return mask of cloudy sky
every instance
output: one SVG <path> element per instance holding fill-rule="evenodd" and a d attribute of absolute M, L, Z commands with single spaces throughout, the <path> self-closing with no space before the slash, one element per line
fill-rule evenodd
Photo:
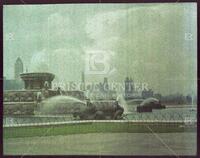
<path fill-rule="evenodd" d="M 56 82 L 81 81 L 81 72 L 85 70 L 86 81 L 102 81 L 103 77 L 108 77 L 109 81 L 122 82 L 127 75 L 133 78 L 137 82 L 145 82 L 156 91 L 165 94 L 180 92 L 186 94 L 196 92 L 197 64 L 197 43 L 196 3 L 184 3 L 168 4 L 76 4 L 54 5 L 28 5 L 4 6 L 4 28 L 4 76 L 9 79 L 14 78 L 14 64 L 18 56 L 23 60 L 24 66 L 30 72 L 35 72 L 40 71 L 51 72 L 56 75 Z"/>

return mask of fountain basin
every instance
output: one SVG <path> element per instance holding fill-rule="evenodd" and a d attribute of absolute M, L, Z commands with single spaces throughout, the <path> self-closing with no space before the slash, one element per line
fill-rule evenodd
<path fill-rule="evenodd" d="M 21 79 L 23 80 L 25 85 L 25 89 L 40 89 L 44 88 L 45 82 L 49 83 L 48 84 L 48 87 L 51 88 L 51 83 L 53 80 L 55 76 L 54 74 L 45 72 L 38 72 L 36 73 L 24 73 L 20 74 Z"/>

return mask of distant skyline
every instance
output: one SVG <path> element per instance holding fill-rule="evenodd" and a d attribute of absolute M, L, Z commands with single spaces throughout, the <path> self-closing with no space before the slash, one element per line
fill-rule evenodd
<path fill-rule="evenodd" d="M 110 70 L 110 74 L 86 74 L 85 81 L 100 82 L 107 76 L 110 82 L 123 82 L 126 76 L 132 77 L 137 82 L 147 82 L 153 90 L 159 93 L 166 94 L 175 93 L 179 92 L 185 94 L 196 93 L 197 71 L 197 11 L 196 3 L 173 3 L 157 4 L 152 4 L 61 4 L 53 5 L 14 5 L 4 6 L 3 12 L 4 54 L 3 62 L 4 68 L 4 76 L 9 79 L 14 79 L 14 63 L 19 56 L 24 64 L 24 70 L 28 69 L 29 72 L 40 72 L 44 71 L 56 74 L 55 82 L 81 81 L 81 77 L 82 71 L 86 71 L 86 67 L 88 63 L 88 57 L 87 52 L 91 52 L 96 53 L 95 61 L 100 62 L 100 64 L 92 65 L 100 70 L 104 69 L 107 64 Z M 101 66 L 101 59 L 108 57 L 107 63 Z M 98 52 L 104 52 L 103 56 Z"/>

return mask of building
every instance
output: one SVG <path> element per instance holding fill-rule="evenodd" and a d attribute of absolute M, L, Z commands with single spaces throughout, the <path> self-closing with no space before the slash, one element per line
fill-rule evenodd
<path fill-rule="evenodd" d="M 85 75 L 84 71 L 82 71 L 81 76 L 81 88 L 80 86 L 81 90 L 85 91 L 86 90 L 85 85 Z"/>
<path fill-rule="evenodd" d="M 7 80 L 4 76 L 3 85 L 3 89 L 6 90 L 18 90 L 23 89 L 24 85 L 22 80 L 8 79 Z"/>
<path fill-rule="evenodd" d="M 142 98 L 144 99 L 149 98 L 154 96 L 154 93 L 152 89 L 146 90 L 146 89 L 142 91 Z"/>
<path fill-rule="evenodd" d="M 124 95 L 125 99 L 133 99 L 134 97 L 134 90 L 135 92 L 134 87 L 134 83 L 132 78 L 126 77 L 125 82 L 124 80 L 125 86 L 125 94 Z"/>
<path fill-rule="evenodd" d="M 103 85 L 103 89 L 104 91 L 108 91 L 109 89 L 108 80 L 109 79 L 105 77 L 104 80 Z"/>
<path fill-rule="evenodd" d="M 18 90 L 23 89 L 24 85 L 23 86 L 23 81 L 21 79 L 20 74 L 23 73 L 23 63 L 20 57 L 18 57 L 15 63 L 14 68 L 14 79 L 6 79 L 6 77 L 4 77 L 3 88 L 5 90 Z"/>
<path fill-rule="evenodd" d="M 106 76 L 103 81 L 103 82 L 98 83 L 92 86 L 94 87 L 90 89 L 89 93 L 89 97 L 94 100 L 112 100 L 117 98 L 117 92 L 115 90 L 111 90 L 109 87 L 108 79 Z"/>
<path fill-rule="evenodd" d="M 85 83 L 85 76 L 84 71 L 82 71 L 81 78 L 81 82 L 84 83 Z"/>
<path fill-rule="evenodd" d="M 23 63 L 20 57 L 18 57 L 15 63 L 14 72 L 14 76 L 15 80 L 20 80 L 20 74 L 23 73 Z"/>

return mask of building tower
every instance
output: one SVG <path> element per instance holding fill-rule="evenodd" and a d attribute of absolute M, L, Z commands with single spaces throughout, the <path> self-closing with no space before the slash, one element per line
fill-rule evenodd
<path fill-rule="evenodd" d="M 134 81 L 131 77 L 130 80 L 131 91 L 130 91 L 132 94 L 133 95 L 135 91 L 134 82 Z"/>
<path fill-rule="evenodd" d="M 125 94 L 125 99 L 132 99 L 133 98 L 134 88 L 134 82 L 132 78 L 126 77 L 124 82 L 125 84 L 125 92 L 124 96 Z"/>
<path fill-rule="evenodd" d="M 104 77 L 103 88 L 104 91 L 108 91 L 109 90 L 108 79 L 107 77 Z"/>
<path fill-rule="evenodd" d="M 14 76 L 15 74 L 14 78 L 15 76 L 15 80 L 19 80 L 20 78 L 20 74 L 23 73 L 23 63 L 20 57 L 18 57 L 15 63 Z"/>
<path fill-rule="evenodd" d="M 85 83 L 85 76 L 84 71 L 82 71 L 81 78 L 81 82 L 84 83 Z"/>
<path fill-rule="evenodd" d="M 85 76 L 84 71 L 82 71 L 81 76 L 81 90 L 85 91 L 86 90 L 85 85 Z"/>

